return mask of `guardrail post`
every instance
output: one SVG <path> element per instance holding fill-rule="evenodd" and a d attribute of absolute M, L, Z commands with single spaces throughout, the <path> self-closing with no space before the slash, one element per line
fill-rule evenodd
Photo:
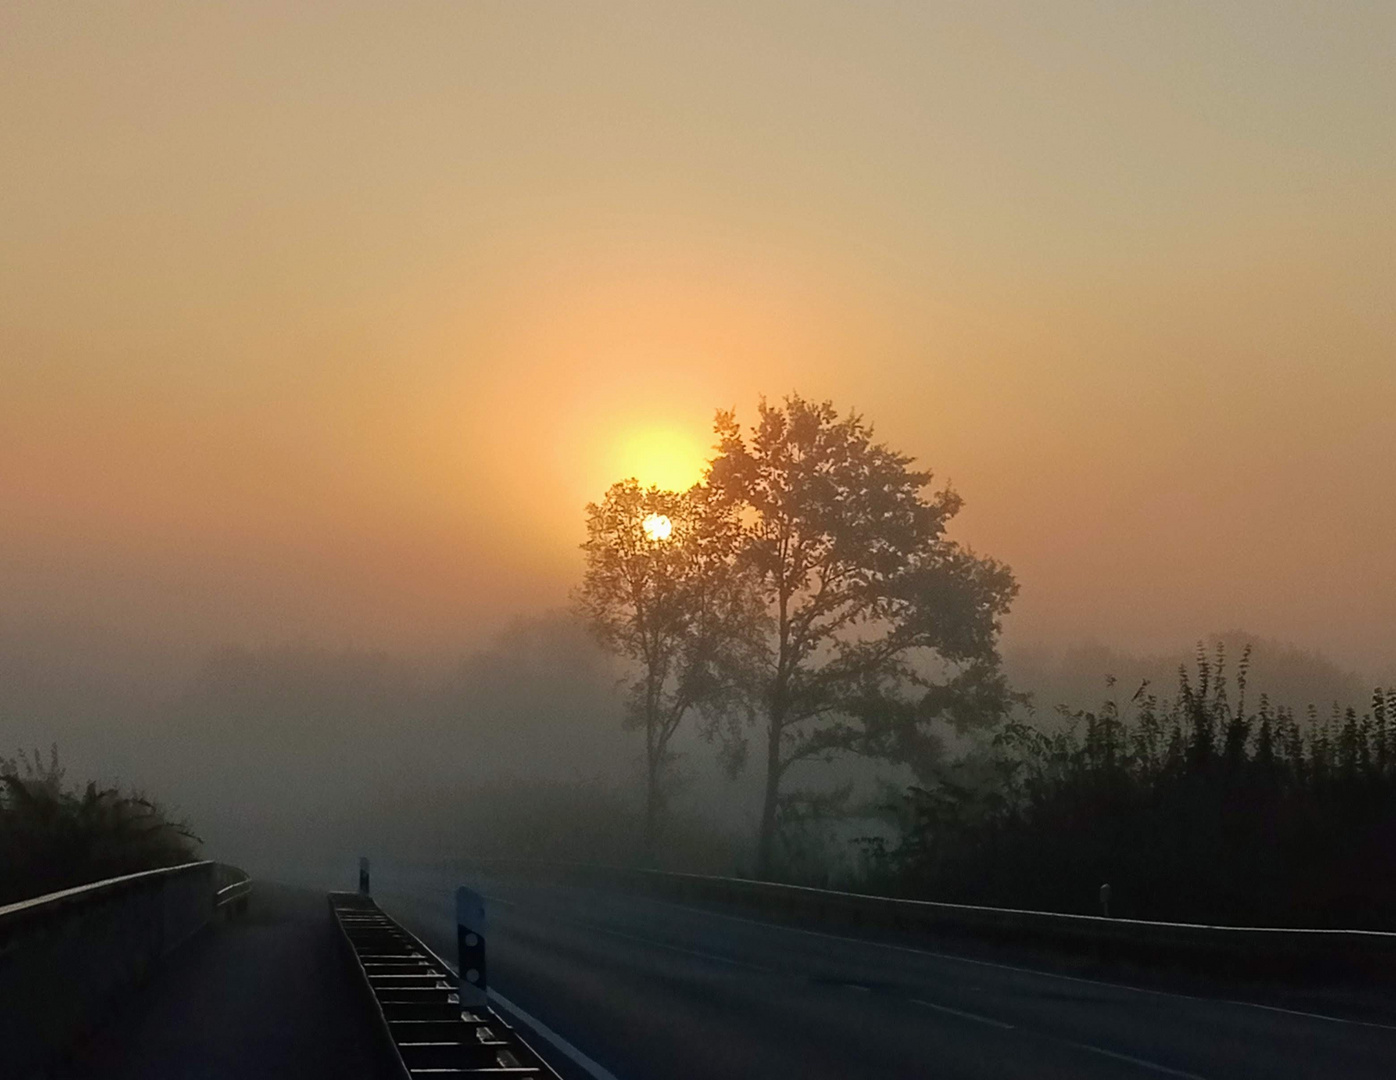
<path fill-rule="evenodd" d="M 359 859 L 359 873 L 358 894 L 366 896 L 370 894 L 370 880 L 369 861 L 367 857 L 361 856 Z"/>
<path fill-rule="evenodd" d="M 487 1000 L 486 952 L 484 935 L 485 915 L 483 898 L 471 889 L 461 886 L 456 890 L 456 903 L 458 962 L 458 996 L 462 1009 L 471 1006 L 486 1006 Z"/>

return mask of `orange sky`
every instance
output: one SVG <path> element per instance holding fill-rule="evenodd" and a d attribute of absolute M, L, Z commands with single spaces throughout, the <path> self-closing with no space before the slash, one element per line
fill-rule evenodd
<path fill-rule="evenodd" d="M 1101 638 L 1128 648 L 1172 646 L 1231 625 L 1321 648 L 1365 672 L 1396 672 L 1396 15 L 1391 4 L 664 5 L 497 4 L 210 5 L 7 5 L 0 17 L 0 614 L 94 621 L 203 642 L 309 640 L 439 651 L 473 643 L 508 616 L 561 604 L 578 573 L 582 504 L 628 471 L 667 480 L 703 452 L 712 411 L 795 390 L 860 408 L 887 438 L 952 480 L 969 502 L 957 534 L 1016 568 L 1024 588 L 1009 630 L 1020 641 Z"/>

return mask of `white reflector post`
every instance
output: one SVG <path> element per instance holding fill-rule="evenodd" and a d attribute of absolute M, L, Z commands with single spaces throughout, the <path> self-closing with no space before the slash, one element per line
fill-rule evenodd
<path fill-rule="evenodd" d="M 462 885 L 456 892 L 456 903 L 459 985 L 459 999 L 461 1008 L 487 1005 L 486 955 L 484 933 L 485 927 L 484 901 L 480 894 Z"/>

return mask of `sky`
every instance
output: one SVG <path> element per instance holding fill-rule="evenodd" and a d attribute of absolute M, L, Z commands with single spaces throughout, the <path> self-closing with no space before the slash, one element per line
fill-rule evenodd
<path fill-rule="evenodd" d="M 460 652 L 516 617 L 564 605 L 581 572 L 582 507 L 620 477 L 683 485 L 699 476 L 717 407 L 751 419 L 759 399 L 795 392 L 857 410 L 967 500 L 953 535 L 1012 566 L 1022 585 L 1008 639 L 1163 650 L 1233 626 L 1321 650 L 1378 677 L 1396 670 L 1396 7 L 1388 3 L 744 3 L 13 4 L 0 12 L 0 620 L 88 624 L 195 645 L 321 643 L 433 655 Z"/>

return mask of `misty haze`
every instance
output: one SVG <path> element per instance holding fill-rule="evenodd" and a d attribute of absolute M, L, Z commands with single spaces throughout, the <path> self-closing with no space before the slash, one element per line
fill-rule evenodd
<path fill-rule="evenodd" d="M 0 236 L 0 1072 L 20 1077 L 512 1075 L 620 1080 L 715 1077 L 1387 1077 L 1396 1072 L 1396 178 L 1396 8 L 1233 2 L 1209 7 L 506 3 L 289 6 L 249 0 L 233 5 L 15 6 L 0 13 L 0 117 L 7 132 Z"/>

